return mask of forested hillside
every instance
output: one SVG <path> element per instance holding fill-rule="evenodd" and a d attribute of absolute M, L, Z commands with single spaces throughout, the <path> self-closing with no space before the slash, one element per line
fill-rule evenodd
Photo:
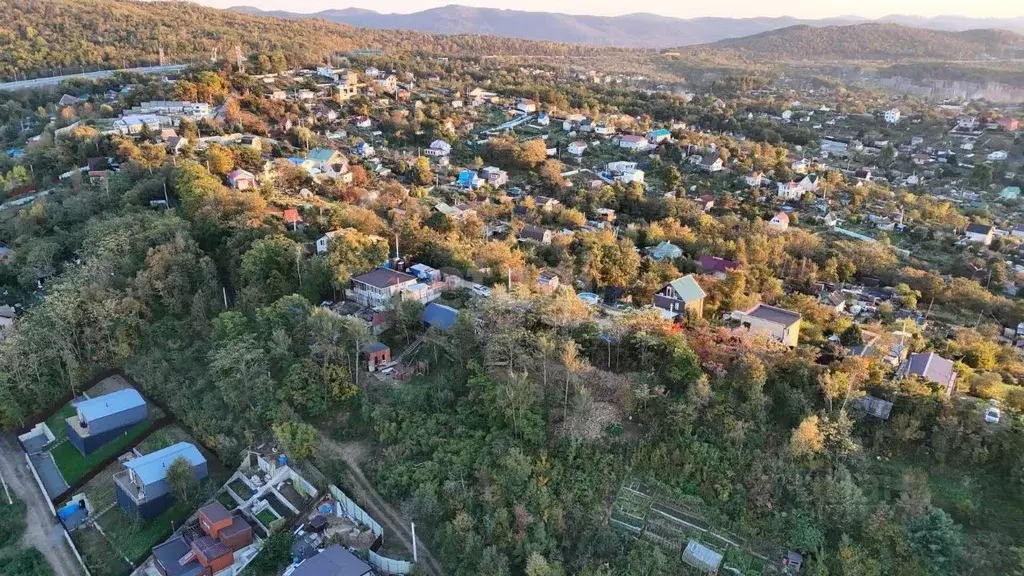
<path fill-rule="evenodd" d="M 850 26 L 813 27 L 809 26 L 797 26 L 737 39 L 731 39 L 686 50 L 685 54 L 722 57 L 731 56 L 740 59 L 799 61 L 932 59 L 939 60 L 980 60 L 1018 56 L 1024 48 L 1024 36 L 1015 33 L 997 30 L 977 30 L 961 32 L 947 32 L 908 27 L 892 24 L 870 23 Z"/>
<path fill-rule="evenodd" d="M 0 77 L 13 79 L 16 69 L 19 76 L 47 76 L 58 67 L 69 68 L 100 65 L 107 68 L 158 63 L 161 46 L 168 62 L 177 63 L 209 59 L 216 47 L 221 58 L 234 56 L 234 46 L 239 45 L 245 54 L 282 52 L 290 65 L 322 62 L 327 56 L 364 48 L 385 49 L 389 52 L 423 51 L 446 55 L 495 55 L 499 54 L 563 56 L 569 58 L 593 54 L 596 48 L 507 38 L 476 36 L 445 36 L 411 32 L 364 29 L 317 20 L 292 21 L 212 9 L 187 2 L 137 2 L 125 0 L 31 0 L 0 0 Z"/>

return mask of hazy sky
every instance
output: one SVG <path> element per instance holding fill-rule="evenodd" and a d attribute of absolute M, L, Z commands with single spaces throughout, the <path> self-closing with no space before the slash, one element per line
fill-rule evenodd
<path fill-rule="evenodd" d="M 1024 17 L 1024 0 L 975 0 L 968 2 L 960 0 L 861 0 L 851 3 L 835 3 L 818 0 L 796 0 L 767 2 L 763 0 L 734 0 L 722 3 L 710 2 L 681 2 L 677 0 L 655 0 L 640 4 L 614 0 L 520 0 L 516 2 L 504 0 L 392 0 L 385 2 L 370 0 L 306 0 L 300 3 L 293 0 L 198 0 L 203 4 L 223 8 L 238 5 L 249 5 L 264 9 L 277 9 L 305 13 L 350 7 L 368 8 L 381 12 L 409 13 L 447 4 L 457 4 L 495 8 L 513 8 L 519 10 L 601 15 L 616 15 L 639 11 L 686 18 L 705 16 L 741 17 L 764 16 L 791 16 L 803 18 L 819 18 L 843 15 L 856 15 L 875 18 L 896 13 L 931 16 L 948 14 L 981 17 Z"/>

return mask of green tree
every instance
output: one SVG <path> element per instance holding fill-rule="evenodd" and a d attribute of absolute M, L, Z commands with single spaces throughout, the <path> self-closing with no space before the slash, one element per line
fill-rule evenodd
<path fill-rule="evenodd" d="M 191 505 L 198 494 L 199 483 L 192 465 L 186 458 L 179 456 L 172 460 L 166 471 L 166 477 L 171 492 L 178 501 Z"/>
<path fill-rule="evenodd" d="M 931 576 L 944 576 L 958 574 L 960 562 L 964 554 L 965 540 L 962 530 L 944 510 L 932 506 L 926 513 L 909 521 L 907 525 L 907 530 L 910 549 Z"/>
<path fill-rule="evenodd" d="M 285 421 L 273 425 L 274 436 L 283 451 L 291 457 L 300 460 L 305 460 L 315 456 L 319 437 L 316 429 L 312 426 L 303 422 L 293 421 Z"/>

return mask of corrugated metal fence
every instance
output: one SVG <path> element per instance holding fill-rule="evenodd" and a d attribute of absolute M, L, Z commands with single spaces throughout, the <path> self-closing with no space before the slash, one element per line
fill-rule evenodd
<path fill-rule="evenodd" d="M 329 489 L 337 503 L 335 514 L 346 517 L 353 521 L 369 526 L 374 535 L 383 539 L 383 528 L 364 510 L 336 486 L 330 484 Z M 369 554 L 369 560 L 371 565 L 385 573 L 402 575 L 411 573 L 415 566 L 412 562 L 384 557 L 371 550 Z"/>

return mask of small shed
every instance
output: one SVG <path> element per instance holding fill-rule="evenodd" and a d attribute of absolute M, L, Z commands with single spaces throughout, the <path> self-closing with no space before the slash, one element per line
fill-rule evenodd
<path fill-rule="evenodd" d="M 378 342 L 368 345 L 365 351 L 368 359 L 368 370 L 372 372 L 382 365 L 391 362 L 391 350 L 385 343 Z"/>
<path fill-rule="evenodd" d="M 683 555 L 683 561 L 689 565 L 694 567 L 704 573 L 711 574 L 717 574 L 722 563 L 723 559 L 723 555 L 705 546 L 694 540 L 690 540 L 685 549 Z"/>

